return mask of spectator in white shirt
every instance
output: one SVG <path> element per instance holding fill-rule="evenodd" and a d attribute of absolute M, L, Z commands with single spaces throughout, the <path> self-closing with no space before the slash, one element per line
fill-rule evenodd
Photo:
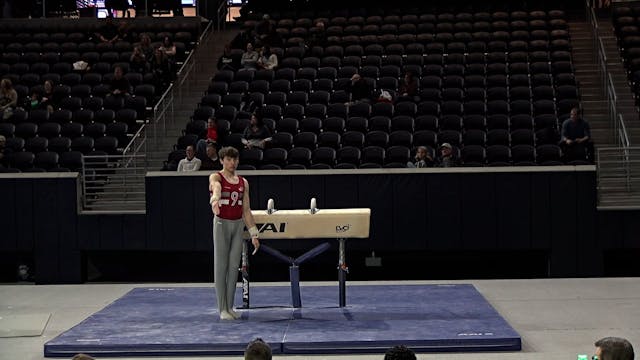
<path fill-rule="evenodd" d="M 201 160 L 195 157 L 195 152 L 194 147 L 190 145 L 186 149 L 186 158 L 181 160 L 178 165 L 177 171 L 179 172 L 198 171 L 201 166 Z"/>

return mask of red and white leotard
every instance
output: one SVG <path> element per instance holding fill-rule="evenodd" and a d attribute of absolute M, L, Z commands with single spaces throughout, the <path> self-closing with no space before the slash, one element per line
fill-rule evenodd
<path fill-rule="evenodd" d="M 219 201 L 220 211 L 218 217 L 229 220 L 234 220 L 241 219 L 242 217 L 244 186 L 245 186 L 244 177 L 238 176 L 239 180 L 237 184 L 232 184 L 224 177 L 222 172 L 218 172 L 221 179 L 221 196 Z"/>

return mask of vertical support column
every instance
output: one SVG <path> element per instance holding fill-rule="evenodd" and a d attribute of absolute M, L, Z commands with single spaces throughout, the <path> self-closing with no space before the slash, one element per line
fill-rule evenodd
<path fill-rule="evenodd" d="M 248 241 L 245 240 L 243 243 L 242 254 L 241 268 L 240 269 L 242 276 L 242 294 L 243 308 L 247 309 L 250 308 L 250 289 L 249 270 Z"/>
<path fill-rule="evenodd" d="M 339 307 L 346 307 L 346 275 L 348 271 L 348 267 L 346 265 L 345 242 L 345 238 L 339 238 L 339 250 L 338 269 L 339 291 Z"/>
<path fill-rule="evenodd" d="M 291 265 L 289 269 L 291 286 L 292 304 L 294 308 L 301 308 L 301 298 L 299 281 L 300 277 L 299 272 L 299 266 L 295 265 Z"/>

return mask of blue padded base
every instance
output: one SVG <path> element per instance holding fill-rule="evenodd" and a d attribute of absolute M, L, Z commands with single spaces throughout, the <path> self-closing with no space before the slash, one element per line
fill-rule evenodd
<path fill-rule="evenodd" d="M 251 309 L 239 310 L 243 318 L 235 321 L 220 321 L 215 302 L 215 290 L 211 288 L 136 288 L 84 321 L 45 344 L 44 351 L 47 357 L 68 357 L 80 352 L 101 356 L 131 356 L 170 355 L 184 356 L 207 355 L 241 355 L 247 343 L 259 336 L 272 346 L 274 354 L 311 354 L 384 353 L 390 346 L 402 344 L 420 352 L 478 351 L 516 351 L 521 349 L 521 338 L 472 285 L 368 285 L 347 287 L 347 307 L 338 308 L 338 286 L 305 286 L 301 288 L 302 308 L 292 309 L 289 287 L 251 287 Z M 241 304 L 241 289 L 237 289 L 236 304 Z"/>

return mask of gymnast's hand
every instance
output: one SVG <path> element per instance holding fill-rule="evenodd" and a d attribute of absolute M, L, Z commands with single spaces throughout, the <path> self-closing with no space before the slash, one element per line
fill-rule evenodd
<path fill-rule="evenodd" d="M 254 252 L 253 250 L 252 255 L 255 255 L 257 252 L 260 246 L 260 242 L 257 236 L 254 237 L 253 236 L 251 240 L 254 247 Z"/>
<path fill-rule="evenodd" d="M 220 214 L 220 210 L 219 201 L 215 200 L 211 205 L 212 210 L 215 216 Z"/>

